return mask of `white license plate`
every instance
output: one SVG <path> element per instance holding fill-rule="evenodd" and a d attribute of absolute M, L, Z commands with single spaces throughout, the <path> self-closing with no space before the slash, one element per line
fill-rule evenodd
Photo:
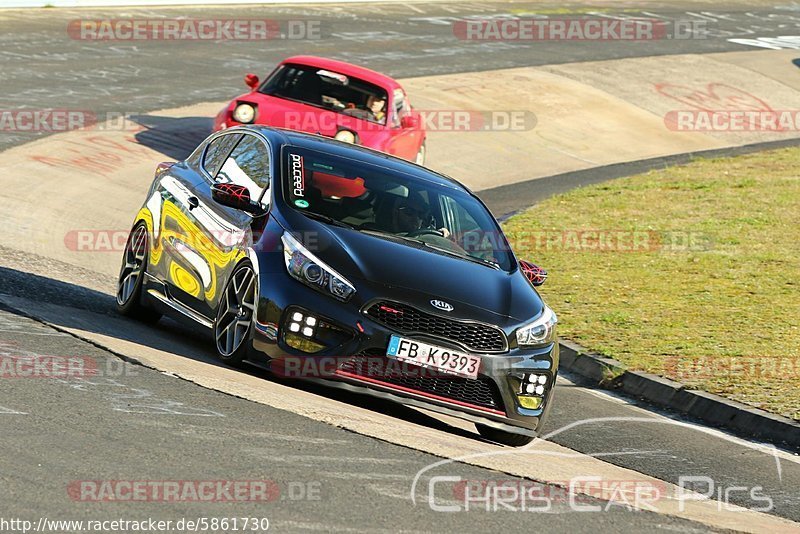
<path fill-rule="evenodd" d="M 480 365 L 480 357 L 455 351 L 445 348 L 435 346 L 398 336 L 392 334 L 386 355 L 402 361 L 415 364 L 422 367 L 431 368 L 447 373 L 476 379 Z"/>

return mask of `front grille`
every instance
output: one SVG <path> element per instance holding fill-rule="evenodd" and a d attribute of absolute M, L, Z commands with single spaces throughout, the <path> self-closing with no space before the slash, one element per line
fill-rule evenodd
<path fill-rule="evenodd" d="M 373 303 L 367 310 L 367 314 L 377 322 L 391 329 L 406 334 L 426 334 L 455 342 L 472 351 L 479 352 L 499 352 L 507 349 L 505 334 L 497 328 L 486 324 L 458 321 L 427 313 L 405 304 L 387 301 Z"/>
<path fill-rule="evenodd" d="M 350 358 L 339 366 L 340 370 L 364 377 L 469 404 L 495 410 L 504 411 L 503 404 L 498 387 L 492 379 L 479 375 L 476 380 L 442 373 L 409 364 L 401 364 L 394 360 L 388 360 L 383 351 L 375 349 L 362 352 Z"/>

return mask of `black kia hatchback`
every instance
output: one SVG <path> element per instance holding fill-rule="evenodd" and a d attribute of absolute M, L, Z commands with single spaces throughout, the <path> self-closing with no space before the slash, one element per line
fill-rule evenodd
<path fill-rule="evenodd" d="M 422 167 L 379 152 L 314 135 L 261 127 L 236 127 L 211 135 L 183 162 L 161 164 L 131 232 L 125 251 L 116 300 L 121 313 L 153 321 L 165 313 L 211 329 L 221 361 L 236 365 L 246 361 L 289 377 L 312 379 L 474 421 L 483 437 L 505 444 L 522 445 L 534 438 L 551 406 L 558 365 L 556 318 L 533 287 L 542 283 L 547 274 L 533 264 L 517 261 L 500 227 L 483 203 L 460 183 Z"/>

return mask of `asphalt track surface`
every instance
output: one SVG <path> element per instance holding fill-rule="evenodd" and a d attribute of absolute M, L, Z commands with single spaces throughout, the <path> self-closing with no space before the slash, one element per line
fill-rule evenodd
<path fill-rule="evenodd" d="M 115 355 L 25 318 L 0 311 L 5 343 L 14 344 L 13 353 L 23 358 L 27 352 L 78 355 L 92 359 L 101 370 L 114 369 L 113 376 L 58 380 L 16 380 L 3 388 L 0 403 L 5 431 L 1 441 L 6 451 L 15 451 L 3 472 L 5 510 L 23 518 L 91 519 L 100 516 L 171 519 L 209 517 L 267 517 L 277 531 L 311 530 L 334 531 L 464 531 L 501 529 L 512 533 L 522 527 L 519 515 L 488 512 L 446 514 L 446 518 L 423 505 L 411 510 L 406 499 L 415 473 L 435 460 L 430 455 L 365 437 L 266 406 L 241 400 L 131 364 L 120 366 Z M 166 506 L 162 503 L 75 501 L 66 489 L 87 480 L 269 480 L 277 489 L 267 502 L 189 503 Z M 602 519 L 607 528 L 627 532 L 662 529 L 697 529 L 703 527 L 693 522 L 615 507 Z M 554 504 L 550 513 L 536 515 L 537 528 L 589 532 L 592 526 L 563 502 Z M 460 476 L 468 480 L 511 480 L 507 475 L 457 463 L 447 469 L 446 476 Z M 455 500 L 453 495 L 438 495 L 440 506 Z M 599 501 L 587 500 L 581 504 L 597 505 Z M 68 425 L 61 417 L 71 413 Z M 35 492 L 24 490 L 33 486 L 40 488 Z"/>
<path fill-rule="evenodd" d="M 655 514 L 617 509 L 601 514 L 577 514 L 559 502 L 552 514 L 478 512 L 445 514 L 407 501 L 412 476 L 436 457 L 330 426 L 298 415 L 216 392 L 139 366 L 129 366 L 113 385 L 72 380 L 4 380 L 0 393 L 1 444 L 6 452 L 0 475 L 3 515 L 30 518 L 196 517 L 265 516 L 280 530 L 364 530 L 455 531 L 501 529 L 513 532 L 532 529 L 640 531 L 656 529 L 707 530 L 704 525 Z M 0 109 L 64 108 L 139 113 L 201 101 L 222 100 L 242 91 L 241 74 L 249 70 L 263 75 L 277 61 L 292 53 L 313 53 L 359 62 L 399 77 L 636 56 L 743 50 L 728 38 L 792 34 L 785 26 L 789 11 L 758 3 L 721 8 L 712 4 L 650 4 L 644 9 L 626 7 L 625 16 L 644 11 L 675 19 L 712 18 L 719 37 L 601 46 L 583 43 L 467 43 L 457 40 L 443 18 L 537 10 L 543 4 L 483 4 L 235 8 L 237 16 L 320 20 L 323 39 L 301 41 L 194 43 L 95 43 L 65 39 L 65 23 L 71 19 L 122 17 L 121 11 L 61 10 L 35 16 L 19 11 L 0 12 L 2 89 Z M 573 377 L 559 386 L 550 431 L 580 421 L 611 417 L 648 418 L 663 424 L 625 421 L 590 423 L 552 437 L 554 443 L 675 484 L 680 476 L 709 476 L 718 488 L 757 487 L 774 502 L 773 514 L 800 522 L 800 465 L 755 450 L 749 443 L 713 430 L 669 424 L 674 416 L 592 388 Z M 108 291 L 115 281 L 42 258 L 0 249 L 0 302 L 7 296 L 53 304 L 96 315 L 99 326 L 114 314 Z M 74 480 L 275 480 L 281 495 L 270 504 L 239 503 L 191 504 L 74 502 L 65 491 Z M 108 351 L 51 329 L 6 308 L 0 311 L 0 340 L 11 354 L 86 355 L 106 369 L 119 359 Z M 459 436 L 478 437 L 419 412 L 355 395 L 299 384 L 297 388 Z M 209 336 L 165 320 L 157 327 L 191 358 L 212 361 Z M 124 10 L 124 16 L 232 16 L 229 8 L 189 10 Z M 471 479 L 509 479 L 509 475 L 455 463 L 448 473 Z M 29 141 L 32 137 L 10 133 L 0 136 L 1 148 Z M 730 502 L 747 507 L 762 505 L 749 495 L 734 491 Z M 164 414 L 163 405 L 184 407 Z M 150 399 L 137 409 L 136 396 Z M 757 30 L 743 23 L 757 19 Z M 252 371 L 267 382 L 271 377 Z"/>
<path fill-rule="evenodd" d="M 165 8 L 22 10 L 0 11 L 0 109 L 85 109 L 102 116 L 107 113 L 141 113 L 205 101 L 223 101 L 244 92 L 243 73 L 267 74 L 279 61 L 292 54 L 313 54 L 358 63 L 398 78 L 643 56 L 752 50 L 759 49 L 729 41 L 798 34 L 800 13 L 792 2 L 734 1 L 724 7 L 713 1 L 680 1 L 672 2 L 593 2 L 590 8 L 575 2 L 497 2 L 413 4 L 371 4 L 193 8 Z M 476 17 L 551 13 L 554 18 L 576 17 L 595 12 L 608 19 L 634 17 L 662 20 L 694 29 L 681 33 L 689 38 L 630 41 L 469 41 L 456 38 L 453 24 Z M 77 39 L 66 31 L 70 21 L 116 18 L 265 18 L 276 21 L 285 35 L 291 23 L 309 23 L 309 39 L 279 39 L 263 41 L 102 41 Z M 32 139 L 22 132 L 5 132 L 0 138 L 0 149 Z M 513 95 L 509 95 L 508 107 L 513 107 Z"/>

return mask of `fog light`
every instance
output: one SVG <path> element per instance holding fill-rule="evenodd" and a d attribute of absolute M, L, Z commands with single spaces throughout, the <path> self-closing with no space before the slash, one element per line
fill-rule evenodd
<path fill-rule="evenodd" d="M 318 324 L 318 320 L 316 317 L 305 315 L 302 312 L 296 311 L 291 313 L 290 319 L 288 321 L 288 328 L 291 333 L 299 333 L 310 339 L 314 338 L 315 331 L 314 327 Z"/>
<path fill-rule="evenodd" d="M 290 347 L 309 353 L 315 353 L 327 348 L 329 349 L 341 345 L 354 337 L 356 332 L 341 327 L 328 321 L 323 317 L 312 315 L 312 312 L 295 305 L 290 305 L 283 314 L 280 330 L 280 338 Z"/>
<path fill-rule="evenodd" d="M 535 372 L 536 373 L 526 373 L 515 375 L 509 375 L 509 379 L 512 386 L 516 391 L 516 395 L 519 403 L 522 408 L 531 409 L 539 409 L 543 405 L 546 388 L 549 378 L 548 374 Z"/>
<path fill-rule="evenodd" d="M 543 398 L 541 397 L 537 397 L 519 396 L 518 399 L 522 407 L 528 409 L 538 409 L 542 406 Z"/>
<path fill-rule="evenodd" d="M 296 334 L 286 334 L 285 339 L 286 343 L 291 347 L 307 353 L 315 353 L 325 348 L 325 346 L 303 337 Z"/>
<path fill-rule="evenodd" d="M 544 390 L 543 386 L 547 384 L 548 378 L 547 374 L 531 373 L 523 375 L 523 382 L 526 386 L 524 390 L 532 394 L 535 390 L 538 392 L 540 388 Z"/>

